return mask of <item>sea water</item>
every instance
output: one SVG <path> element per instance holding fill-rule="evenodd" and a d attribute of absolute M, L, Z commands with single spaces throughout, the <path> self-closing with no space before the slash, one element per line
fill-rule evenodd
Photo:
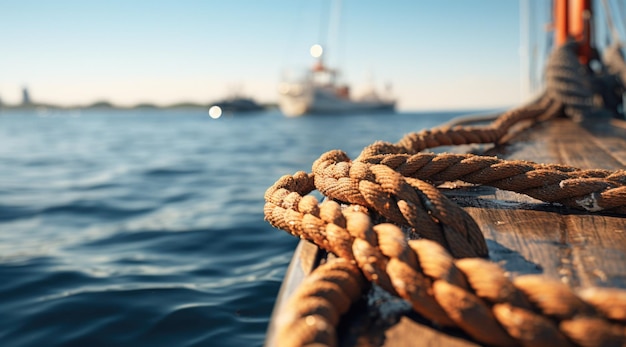
<path fill-rule="evenodd" d="M 354 159 L 363 147 L 378 140 L 397 142 L 404 134 L 432 127 L 469 112 L 436 112 L 311 116 L 288 119 L 276 110 L 249 114 L 226 114 L 214 120 L 203 109 L 95 110 L 0 110 L 0 313 L 0 346 L 262 346 L 280 285 L 298 240 L 285 232 L 272 227 L 263 219 L 264 191 L 283 175 L 311 169 L 312 162 L 328 150 L 341 149 Z"/>

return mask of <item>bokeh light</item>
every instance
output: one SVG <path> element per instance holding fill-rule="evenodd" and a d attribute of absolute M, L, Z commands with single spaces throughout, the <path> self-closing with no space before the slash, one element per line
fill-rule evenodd
<path fill-rule="evenodd" d="M 215 106 L 210 107 L 209 112 L 209 116 L 214 119 L 216 119 L 220 118 L 222 114 L 222 110 L 221 107 L 215 105 Z"/>
<path fill-rule="evenodd" d="M 313 58 L 318 58 L 322 56 L 323 52 L 323 48 L 321 45 L 317 44 L 311 46 L 310 51 L 311 56 L 315 57 Z"/>

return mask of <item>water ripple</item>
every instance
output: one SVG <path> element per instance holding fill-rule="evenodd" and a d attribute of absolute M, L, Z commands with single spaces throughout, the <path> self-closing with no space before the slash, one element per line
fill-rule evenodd
<path fill-rule="evenodd" d="M 326 150 L 341 148 L 353 154 L 375 140 L 397 141 L 407 130 L 433 126 L 422 117 L 389 114 L 382 123 L 378 116 L 304 118 L 287 120 L 275 111 L 253 117 L 230 117 L 214 121 L 201 110 L 138 110 L 116 111 L 92 110 L 75 117 L 60 111 L 52 117 L 38 117 L 23 110 L 12 116 L 0 116 L 0 160 L 3 164 L 0 174 L 0 272 L 0 342 L 10 347 L 69 346 L 261 346 L 280 285 L 298 239 L 273 228 L 263 220 L 263 193 L 280 176 L 311 168 L 311 163 Z M 450 118 L 452 114 L 442 114 L 441 123 Z"/>

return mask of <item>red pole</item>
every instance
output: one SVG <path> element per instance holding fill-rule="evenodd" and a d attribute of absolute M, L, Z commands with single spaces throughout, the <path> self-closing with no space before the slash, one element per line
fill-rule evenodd
<path fill-rule="evenodd" d="M 590 30 L 591 32 L 591 25 L 590 21 L 592 13 L 591 4 L 591 0 L 571 0 L 571 16 L 573 17 L 570 21 L 570 34 L 580 44 L 579 57 L 581 63 L 586 64 L 590 61 L 592 52 L 591 45 Z"/>
<path fill-rule="evenodd" d="M 568 0 L 554 0 L 554 23 L 555 37 L 556 45 L 559 46 L 563 45 L 567 40 L 569 34 L 568 17 Z"/>
<path fill-rule="evenodd" d="M 592 51 L 591 44 L 591 20 L 592 11 L 591 0 L 554 0 L 554 19 L 555 39 L 557 46 L 563 45 L 568 39 L 572 39 L 579 43 L 580 50 L 578 52 L 581 63 L 586 64 L 591 60 Z"/>

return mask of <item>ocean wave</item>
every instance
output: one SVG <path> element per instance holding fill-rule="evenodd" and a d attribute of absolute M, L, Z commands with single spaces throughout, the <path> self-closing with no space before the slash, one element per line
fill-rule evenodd
<path fill-rule="evenodd" d="M 214 284 L 210 277 L 186 276 L 178 284 L 170 280 L 154 283 L 124 278 L 111 278 L 105 279 L 88 276 L 78 271 L 44 271 L 32 268 L 30 281 L 18 281 L 10 288 L 3 288 L 3 297 L 0 301 L 0 308 L 14 318 L 3 322 L 0 337 L 6 345 L 19 346 L 212 346 L 211 341 L 220 341 L 220 345 L 227 346 L 246 341 L 245 345 L 259 345 L 264 330 L 269 322 L 268 317 L 273 307 L 273 299 L 280 285 L 280 279 L 237 280 L 229 283 Z M 0 274 L 7 276 L 5 267 L 0 269 Z M 23 269 L 15 269 L 14 273 L 24 273 Z"/>
<path fill-rule="evenodd" d="M 28 218 L 61 215 L 80 216 L 84 218 L 88 217 L 98 219 L 112 219 L 125 218 L 148 213 L 156 209 L 156 206 L 145 206 L 151 203 L 138 204 L 124 203 L 118 203 L 114 204 L 96 200 L 71 200 L 69 201 L 61 201 L 54 204 L 49 204 L 44 206 L 38 205 L 25 206 L 23 205 L 0 205 L 0 222 L 5 222 Z"/>
<path fill-rule="evenodd" d="M 205 171 L 202 169 L 198 169 L 188 168 L 184 166 L 180 167 L 167 167 L 155 168 L 144 171 L 142 175 L 147 177 L 156 176 L 158 177 L 163 176 L 169 176 L 190 175 L 194 175 L 203 173 Z"/>
<path fill-rule="evenodd" d="M 359 123 L 339 117 L 284 119 L 278 114 L 251 119 L 234 117 L 213 121 L 205 115 L 164 110 L 157 112 L 129 110 L 113 112 L 95 111 L 78 118 L 40 118 L 24 114 L 17 117 L 0 117 L 0 134 L 3 140 L 0 155 L 5 168 L 0 174 L 0 292 L 0 343 L 10 347 L 90 346 L 261 346 L 284 273 L 299 239 L 271 227 L 263 217 L 263 194 L 280 176 L 311 168 L 311 163 L 327 150 L 339 148 L 355 154 L 372 139 L 397 141 L 407 129 L 425 127 L 422 117 L 385 115 L 384 123 L 377 117 L 359 117 Z"/>

